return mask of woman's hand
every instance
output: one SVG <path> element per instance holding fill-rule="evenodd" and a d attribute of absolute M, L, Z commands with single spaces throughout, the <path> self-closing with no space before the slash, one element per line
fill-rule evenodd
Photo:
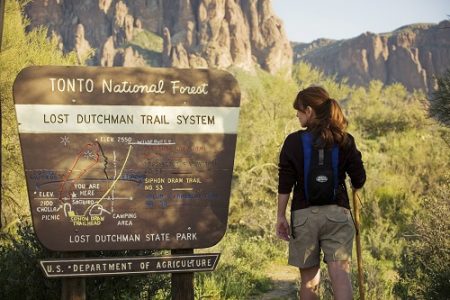
<path fill-rule="evenodd" d="M 286 241 L 289 241 L 290 239 L 290 229 L 289 225 L 285 216 L 277 217 L 276 232 L 277 237 Z"/>

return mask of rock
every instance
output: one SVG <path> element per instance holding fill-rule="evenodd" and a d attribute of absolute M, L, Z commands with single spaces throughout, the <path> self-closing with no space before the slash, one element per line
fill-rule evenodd
<path fill-rule="evenodd" d="M 124 27 L 125 19 L 128 13 L 128 8 L 126 4 L 124 2 L 120 1 L 116 3 L 115 8 L 114 25 L 118 27 L 118 28 L 122 28 Z"/>
<path fill-rule="evenodd" d="M 101 57 L 100 65 L 103 66 L 110 67 L 114 66 L 114 59 L 116 54 L 116 50 L 114 46 L 114 43 L 112 35 L 105 43 L 103 46 Z"/>
<path fill-rule="evenodd" d="M 143 30 L 142 25 L 142 21 L 140 19 L 136 19 L 135 21 L 135 25 L 134 29 L 138 32 L 141 32 Z"/>
<path fill-rule="evenodd" d="M 107 14 L 109 9 L 111 6 L 112 0 L 99 0 L 99 6 L 100 10 L 101 10 L 106 14 Z"/>
<path fill-rule="evenodd" d="M 324 70 L 325 74 L 333 75 L 337 74 L 337 79 L 348 78 L 349 84 L 368 85 L 371 80 L 379 80 L 386 84 L 398 82 L 406 86 L 408 90 L 421 89 L 430 93 L 436 86 L 436 75 L 443 74 L 450 64 L 450 21 L 444 21 L 437 24 L 417 24 L 402 27 L 390 33 L 379 34 L 365 33 L 355 38 L 339 41 L 319 40 L 309 44 L 294 44 L 295 61 L 302 60 L 310 63 L 314 66 Z"/>
<path fill-rule="evenodd" d="M 250 35 L 248 26 L 242 26 L 246 21 L 242 10 L 236 2 L 232 1 L 226 1 L 225 19 L 228 21 L 230 40 L 230 45 L 229 43 L 231 57 L 235 65 L 244 69 L 249 70 L 251 69 L 253 63 L 252 56 L 252 49 L 251 44 L 249 39 L 241 38 L 239 37 L 245 37 Z"/>
<path fill-rule="evenodd" d="M 269 0 L 176 0 L 172 1 L 154 0 L 97 0 L 85 1 L 67 0 L 63 1 L 53 0 L 33 0 L 26 5 L 26 15 L 31 21 L 29 29 L 43 25 L 49 27 L 49 35 L 60 36 L 64 51 L 76 50 L 79 56 L 89 49 L 97 49 L 91 64 L 108 66 L 131 61 L 128 57 L 137 57 L 133 50 L 133 55 L 127 50 L 136 33 L 143 31 L 152 32 L 163 38 L 161 66 L 192 67 L 213 67 L 225 69 L 234 66 L 251 70 L 257 65 L 272 73 L 282 70 L 289 71 L 292 61 L 292 51 L 282 23 L 274 14 Z"/>
<path fill-rule="evenodd" d="M 114 22 L 113 27 L 113 36 L 116 45 L 122 45 L 128 41 L 131 41 L 133 36 L 134 18 L 128 14 L 128 7 L 124 2 L 120 1 L 115 4 Z"/>
<path fill-rule="evenodd" d="M 194 54 L 190 54 L 189 57 L 189 65 L 193 68 L 208 68 L 208 64 L 207 61 L 203 58 Z"/>
<path fill-rule="evenodd" d="M 92 50 L 92 49 L 89 43 L 85 38 L 85 32 L 84 27 L 82 24 L 78 24 L 76 28 L 75 39 L 75 48 L 77 55 L 77 56 L 79 63 L 80 63 L 84 62 L 87 57 L 88 57 Z"/>
<path fill-rule="evenodd" d="M 190 66 L 187 52 L 183 45 L 179 42 L 176 46 L 171 49 L 170 57 L 171 66 L 175 66 L 181 68 L 189 68 Z"/>
<path fill-rule="evenodd" d="M 170 32 L 168 28 L 166 26 L 163 30 L 163 41 L 162 60 L 162 65 L 165 66 L 171 66 L 171 59 L 172 45 Z"/>
<path fill-rule="evenodd" d="M 428 89 L 426 78 L 426 71 L 422 67 L 420 62 L 418 58 L 418 48 L 407 48 L 403 46 L 393 47 L 387 61 L 387 83 L 394 83 L 398 82 L 403 83 L 408 83 L 408 86 L 411 86 L 417 89 L 421 89 L 427 91 Z"/>
<path fill-rule="evenodd" d="M 131 47 L 126 47 L 128 48 L 118 50 L 115 55 L 114 60 L 114 66 L 139 67 L 141 67 L 146 65 L 146 63 L 142 56 L 135 52 Z"/>
<path fill-rule="evenodd" d="M 291 67 L 286 63 L 292 59 L 292 49 L 286 37 L 281 20 L 274 15 L 270 5 L 270 1 L 266 0 L 261 1 L 255 0 L 251 0 L 247 2 L 249 5 L 246 9 L 250 15 L 248 21 L 250 25 L 250 33 L 252 45 L 252 52 L 255 56 L 259 64 L 262 68 L 267 70 L 272 73 L 279 71 L 284 67 Z M 278 62 L 285 62 L 281 64 Z"/>

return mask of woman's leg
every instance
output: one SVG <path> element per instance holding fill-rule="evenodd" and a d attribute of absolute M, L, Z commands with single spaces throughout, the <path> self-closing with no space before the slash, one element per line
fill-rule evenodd
<path fill-rule="evenodd" d="M 335 300 L 352 300 L 352 288 L 350 276 L 350 264 L 348 260 L 343 260 L 341 261 L 333 261 L 327 262 L 328 266 L 328 270 L 331 281 L 334 297 Z"/>
<path fill-rule="evenodd" d="M 310 268 L 300 269 L 301 280 L 300 293 L 300 300 L 314 300 L 319 299 L 319 293 L 320 271 L 320 266 L 316 266 Z"/>

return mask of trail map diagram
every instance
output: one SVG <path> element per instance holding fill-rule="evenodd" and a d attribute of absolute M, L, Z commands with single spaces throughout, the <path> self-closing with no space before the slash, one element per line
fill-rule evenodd
<path fill-rule="evenodd" d="M 14 85 L 14 96 L 33 224 L 38 238 L 49 249 L 59 251 L 204 248 L 212 246 L 222 238 L 226 230 L 238 121 L 240 96 L 236 81 L 226 72 L 213 70 L 77 67 L 28 67 L 19 74 Z"/>
<path fill-rule="evenodd" d="M 60 202 L 59 208 L 63 208 L 65 217 L 70 217 L 75 225 L 95 225 L 104 220 L 103 214 L 111 215 L 114 211 L 114 202 L 117 200 L 133 200 L 133 196 L 127 197 L 115 197 L 115 186 L 121 177 L 132 150 L 132 145 L 130 145 L 127 155 L 119 172 L 117 172 L 117 164 L 115 150 L 113 153 L 113 161 L 112 161 L 114 173 L 112 177 L 108 176 L 108 159 L 105 155 L 101 147 L 100 143 L 97 141 L 93 143 L 87 143 L 76 156 L 72 165 L 63 177 L 62 181 L 60 184 L 59 195 L 56 199 Z M 105 179 L 97 179 L 99 183 L 90 183 L 86 186 L 84 182 L 84 177 L 88 175 L 89 171 L 101 162 L 103 160 L 103 168 Z M 99 197 L 94 197 L 95 190 L 100 191 L 100 185 L 106 181 L 106 191 Z M 88 207 L 81 213 L 73 210 L 74 204 L 84 204 Z"/>

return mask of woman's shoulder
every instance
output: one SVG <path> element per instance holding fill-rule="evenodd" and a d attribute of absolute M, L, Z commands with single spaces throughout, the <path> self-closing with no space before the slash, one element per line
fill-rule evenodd
<path fill-rule="evenodd" d="M 306 131 L 302 130 L 299 130 L 294 132 L 293 132 L 288 135 L 285 139 L 285 143 L 289 142 L 290 143 L 294 142 L 298 141 L 297 142 L 301 140 L 301 134 Z"/>
<path fill-rule="evenodd" d="M 343 148 L 348 151 L 349 150 L 351 150 L 356 147 L 356 144 L 354 136 L 350 133 L 346 132 L 345 141 L 343 145 Z"/>
<path fill-rule="evenodd" d="M 349 143 L 353 143 L 353 144 L 355 143 L 355 139 L 353 135 L 351 133 L 347 132 L 346 133 L 346 138 Z"/>
<path fill-rule="evenodd" d="M 302 130 L 298 130 L 300 131 L 293 132 L 287 135 L 285 139 L 283 144 L 283 148 L 285 151 L 289 151 L 291 149 L 297 149 L 300 147 L 301 143 L 301 138 Z"/>

